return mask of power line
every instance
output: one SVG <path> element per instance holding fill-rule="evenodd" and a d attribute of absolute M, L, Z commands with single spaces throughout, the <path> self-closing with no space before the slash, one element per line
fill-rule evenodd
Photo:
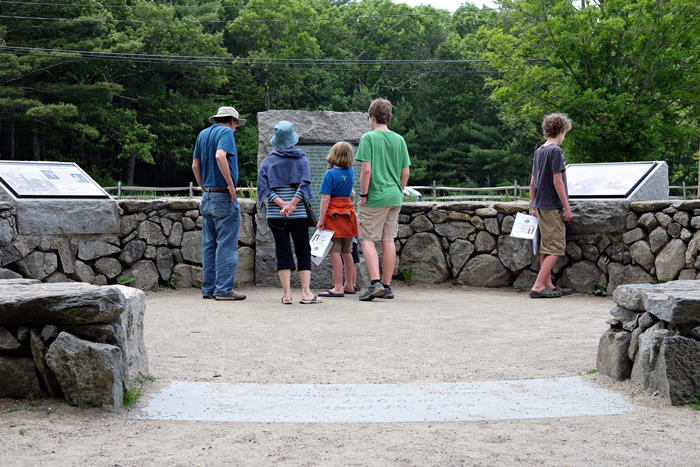
<path fill-rule="evenodd" d="M 95 18 L 70 18 L 46 17 L 0 15 L 0 18 L 45 21 L 88 22 L 121 23 L 188 23 L 201 24 L 205 23 L 210 24 L 233 23 L 267 23 L 290 22 L 305 22 L 338 21 L 368 19 L 376 19 L 431 16 L 432 14 L 405 14 L 401 15 L 370 15 L 349 17 L 303 18 L 263 19 L 256 20 L 252 19 L 218 20 L 187 20 L 183 19 L 169 20 L 151 20 L 129 19 Z"/>
<path fill-rule="evenodd" d="M 11 53 L 17 55 L 27 56 L 32 55 L 36 56 L 62 58 L 79 58 L 83 60 L 111 61 L 156 64 L 219 67 L 228 67 L 248 69 L 299 71 L 387 72 L 400 73 L 448 74 L 501 74 L 493 71 L 402 68 L 371 68 L 367 66 L 376 65 L 419 65 L 485 63 L 485 60 L 352 60 L 253 58 L 202 56 L 165 55 L 151 54 L 135 54 L 39 48 L 4 46 L 0 46 L 0 53 Z M 355 68 L 348 68 L 347 65 L 359 65 Z M 346 68 L 337 68 L 344 65 Z"/>

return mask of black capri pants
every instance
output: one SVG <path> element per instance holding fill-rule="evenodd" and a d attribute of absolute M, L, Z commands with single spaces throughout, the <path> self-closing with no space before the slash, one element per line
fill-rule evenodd
<path fill-rule="evenodd" d="M 309 242 L 308 223 L 307 218 L 297 218 L 293 219 L 268 219 L 268 226 L 269 226 L 274 238 L 276 250 L 277 270 L 286 270 L 284 269 L 297 270 L 294 262 L 290 237 L 294 244 L 294 251 L 296 255 L 299 271 L 311 270 L 311 247 Z"/>

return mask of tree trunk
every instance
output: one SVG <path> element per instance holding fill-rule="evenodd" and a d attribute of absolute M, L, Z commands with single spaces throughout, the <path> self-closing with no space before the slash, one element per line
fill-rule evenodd
<path fill-rule="evenodd" d="M 10 160 L 15 160 L 16 156 L 16 149 L 15 128 L 15 120 L 11 121 L 10 132 Z"/>
<path fill-rule="evenodd" d="M 33 146 L 34 160 L 39 162 L 41 159 L 40 145 L 39 136 L 39 131 L 35 122 L 32 129 Z"/>
<path fill-rule="evenodd" d="M 126 185 L 133 185 L 134 183 L 135 161 L 136 163 L 137 153 L 135 152 L 130 155 L 127 161 L 127 168 Z"/>

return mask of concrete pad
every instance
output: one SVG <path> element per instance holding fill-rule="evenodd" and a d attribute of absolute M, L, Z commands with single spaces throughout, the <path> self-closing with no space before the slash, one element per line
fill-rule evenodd
<path fill-rule="evenodd" d="M 623 413 L 633 410 L 624 397 L 589 383 L 578 377 L 503 381 L 408 384 L 237 384 L 175 381 L 151 396 L 147 406 L 141 409 L 134 418 L 149 419 L 229 422 L 348 423 L 435 422 L 551 418 L 608 415 Z"/>

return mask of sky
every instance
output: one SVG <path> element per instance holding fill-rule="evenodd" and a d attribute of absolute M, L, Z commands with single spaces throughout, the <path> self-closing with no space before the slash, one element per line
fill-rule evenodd
<path fill-rule="evenodd" d="M 429 4 L 436 8 L 443 9 L 453 12 L 463 3 L 468 0 L 392 0 L 396 3 L 405 3 L 411 6 L 417 6 L 421 4 Z M 497 4 L 492 0 L 469 0 L 469 2 L 479 7 L 485 6 L 495 8 Z"/>

